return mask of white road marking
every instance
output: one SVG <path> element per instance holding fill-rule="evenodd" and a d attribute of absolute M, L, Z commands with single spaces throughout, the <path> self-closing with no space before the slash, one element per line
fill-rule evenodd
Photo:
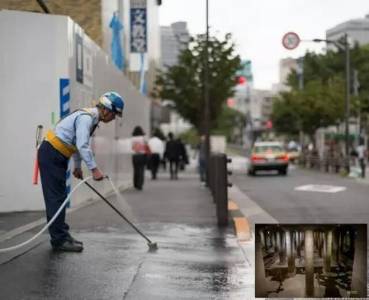
<path fill-rule="evenodd" d="M 346 190 L 346 187 L 340 186 L 323 185 L 315 184 L 309 184 L 311 185 L 306 185 L 295 187 L 295 189 L 293 190 L 299 191 L 318 192 L 330 193 L 334 193 L 341 192 Z"/>

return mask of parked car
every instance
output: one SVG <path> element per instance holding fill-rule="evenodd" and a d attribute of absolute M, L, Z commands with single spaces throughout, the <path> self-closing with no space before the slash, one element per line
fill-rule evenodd
<path fill-rule="evenodd" d="M 254 144 L 251 153 L 248 168 L 248 175 L 255 175 L 256 171 L 263 170 L 276 170 L 283 175 L 287 175 L 288 170 L 289 158 L 288 153 L 284 149 L 283 144 L 279 142 L 258 142 Z"/>

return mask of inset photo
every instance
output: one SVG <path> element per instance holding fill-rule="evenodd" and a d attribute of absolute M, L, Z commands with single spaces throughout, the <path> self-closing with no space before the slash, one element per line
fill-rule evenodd
<path fill-rule="evenodd" d="M 327 297 L 342 298 L 365 298 L 367 294 L 367 224 L 255 224 L 255 297 L 278 298 L 295 297 L 299 298 L 310 297 L 323 298 Z"/>

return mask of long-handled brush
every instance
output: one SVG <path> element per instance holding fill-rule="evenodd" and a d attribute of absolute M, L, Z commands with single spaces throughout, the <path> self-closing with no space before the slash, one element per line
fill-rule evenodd
<path fill-rule="evenodd" d="M 144 234 L 129 220 L 114 206 L 102 195 L 92 186 L 86 181 L 85 184 L 91 189 L 103 200 L 120 216 L 138 233 L 146 240 L 150 251 L 157 250 L 158 248 L 157 243 L 152 242 L 148 237 Z"/>

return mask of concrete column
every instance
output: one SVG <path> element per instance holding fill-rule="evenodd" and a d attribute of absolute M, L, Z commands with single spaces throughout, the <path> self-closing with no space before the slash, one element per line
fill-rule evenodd
<path fill-rule="evenodd" d="M 278 231 L 274 231 L 276 232 L 273 232 L 273 236 L 274 250 L 275 254 L 278 254 L 279 252 L 279 244 L 280 244 L 279 240 Z"/>
<path fill-rule="evenodd" d="M 286 233 L 286 246 L 287 254 L 288 268 L 288 272 L 290 273 L 294 273 L 295 271 L 295 264 L 293 243 L 292 236 L 292 232 L 291 230 L 287 230 Z"/>
<path fill-rule="evenodd" d="M 301 236 L 300 231 L 298 231 L 296 232 L 296 236 L 297 248 L 296 246 L 297 257 L 300 258 L 301 256 Z"/>
<path fill-rule="evenodd" d="M 274 250 L 273 247 L 274 249 L 273 238 L 273 233 L 271 231 L 267 231 L 268 248 L 268 249 L 271 248 Z"/>
<path fill-rule="evenodd" d="M 351 253 L 354 253 L 355 245 L 355 232 L 354 230 L 350 230 L 349 236 L 350 238 L 350 246 L 349 248 Z"/>
<path fill-rule="evenodd" d="M 355 251 L 354 257 L 352 277 L 351 291 L 353 292 L 353 297 L 367 298 L 366 276 L 367 278 L 367 238 L 366 225 L 357 225 L 357 231 L 355 241 L 355 247 L 354 251 Z"/>
<path fill-rule="evenodd" d="M 323 263 L 324 272 L 330 272 L 331 270 L 332 252 L 332 237 L 333 233 L 332 230 L 329 230 L 325 232 L 324 245 L 325 243 L 324 250 L 325 248 L 324 255 L 324 265 Z"/>
<path fill-rule="evenodd" d="M 321 242 L 322 252 L 323 262 L 324 260 L 324 259 L 326 255 L 326 245 L 327 247 L 326 241 L 326 237 L 324 232 L 321 232 L 320 234 L 321 238 Z"/>
<path fill-rule="evenodd" d="M 265 275 L 265 268 L 263 259 L 262 248 L 262 243 L 261 239 L 262 235 L 260 230 L 259 234 L 255 235 L 255 245 L 256 249 L 255 256 L 255 293 L 256 297 L 266 297 L 267 295 L 267 283 Z"/>
<path fill-rule="evenodd" d="M 347 251 L 350 244 L 350 240 L 349 235 L 347 228 L 345 229 L 344 230 L 342 234 L 343 234 L 343 241 L 342 248 L 342 252 Z"/>
<path fill-rule="evenodd" d="M 318 249 L 319 257 L 322 258 L 323 256 L 323 246 L 324 246 L 322 234 L 323 233 L 319 232 L 317 233 L 318 237 Z"/>
<path fill-rule="evenodd" d="M 297 233 L 298 232 L 294 231 L 292 233 L 292 252 L 294 261 L 294 263 L 297 255 Z"/>
<path fill-rule="evenodd" d="M 319 245 L 318 234 L 317 232 L 313 232 L 314 246 L 315 250 L 319 251 Z"/>
<path fill-rule="evenodd" d="M 259 231 L 260 239 L 261 247 L 265 249 L 266 251 L 266 245 L 264 231 L 262 230 Z"/>
<path fill-rule="evenodd" d="M 278 248 L 278 252 L 280 252 L 281 244 L 280 236 L 280 232 L 278 229 L 275 234 L 276 234 L 276 244 Z"/>
<path fill-rule="evenodd" d="M 281 242 L 280 251 L 280 264 L 284 264 L 286 261 L 286 246 L 285 233 L 286 232 L 282 231 L 280 233 L 280 244 Z"/>
<path fill-rule="evenodd" d="M 301 252 L 304 244 L 304 234 L 301 230 L 300 233 L 300 250 Z"/>
<path fill-rule="evenodd" d="M 337 257 L 338 241 L 337 228 L 333 231 L 332 238 L 332 262 L 334 261 L 337 265 Z"/>
<path fill-rule="evenodd" d="M 342 246 L 343 241 L 342 234 L 342 228 L 340 228 L 342 227 L 338 228 L 337 237 L 337 255 L 336 253 L 337 260 L 337 264 L 340 264 L 341 260 Z"/>
<path fill-rule="evenodd" d="M 308 297 L 314 297 L 314 260 L 313 262 L 314 256 L 314 245 L 313 230 L 311 229 L 306 229 L 305 232 L 305 240 L 304 238 L 305 245 L 304 249 L 305 257 L 305 296 Z"/>
<path fill-rule="evenodd" d="M 265 249 L 268 250 L 269 248 L 269 240 L 268 236 L 267 231 L 262 232 L 264 233 L 265 245 Z"/>

